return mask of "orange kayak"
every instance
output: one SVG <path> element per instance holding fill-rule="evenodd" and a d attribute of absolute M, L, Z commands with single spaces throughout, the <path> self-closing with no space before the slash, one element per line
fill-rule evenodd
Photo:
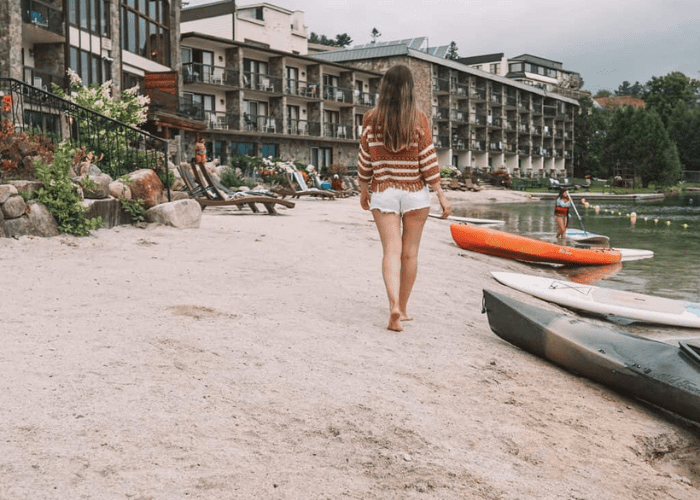
<path fill-rule="evenodd" d="M 496 256 L 531 262 L 585 265 L 597 265 L 617 263 L 621 261 L 621 252 L 608 248 L 580 248 L 566 246 L 534 239 L 480 226 L 452 224 L 451 229 L 452 237 L 457 245 L 464 249 Z"/>

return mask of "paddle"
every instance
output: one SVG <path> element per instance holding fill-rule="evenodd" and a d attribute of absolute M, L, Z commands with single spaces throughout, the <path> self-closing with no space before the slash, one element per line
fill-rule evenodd
<path fill-rule="evenodd" d="M 588 233 L 585 228 L 583 224 L 582 220 L 578 212 L 575 204 L 572 197 L 570 197 L 571 206 L 572 206 L 580 223 L 581 227 L 584 232 L 584 233 Z"/>

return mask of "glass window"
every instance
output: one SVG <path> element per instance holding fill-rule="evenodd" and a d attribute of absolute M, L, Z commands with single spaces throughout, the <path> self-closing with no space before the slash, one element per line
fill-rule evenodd
<path fill-rule="evenodd" d="M 139 49 L 138 53 L 146 58 L 147 54 L 148 29 L 148 23 L 146 19 L 142 17 L 138 17 L 139 27 L 139 32 L 138 43 Z"/>
<path fill-rule="evenodd" d="M 69 23 L 73 25 L 76 25 L 78 16 L 77 15 L 77 0 L 69 0 L 68 8 L 69 12 L 68 11 L 69 19 Z"/>
<path fill-rule="evenodd" d="M 80 11 L 79 12 L 80 27 L 84 29 L 88 29 L 88 5 L 87 0 L 80 0 L 79 7 Z"/>
<path fill-rule="evenodd" d="M 521 72 L 523 67 L 522 63 L 513 63 L 511 64 L 510 65 L 510 71 L 513 72 Z"/>
<path fill-rule="evenodd" d="M 83 81 L 83 84 L 87 86 L 91 83 L 89 80 L 90 75 L 89 70 L 89 54 L 85 51 L 80 50 L 80 75 Z"/>
<path fill-rule="evenodd" d="M 278 145 L 276 144 L 262 144 L 261 149 L 261 155 L 264 159 L 265 158 L 271 157 L 276 158 L 278 157 Z"/>
<path fill-rule="evenodd" d="M 231 156 L 236 155 L 255 156 L 255 143 L 235 142 L 230 143 L 230 152 Z"/>
<path fill-rule="evenodd" d="M 127 50 L 133 53 L 137 53 L 136 40 L 136 14 L 133 12 L 127 12 L 127 23 L 128 31 L 126 34 L 128 38 L 127 41 Z"/>

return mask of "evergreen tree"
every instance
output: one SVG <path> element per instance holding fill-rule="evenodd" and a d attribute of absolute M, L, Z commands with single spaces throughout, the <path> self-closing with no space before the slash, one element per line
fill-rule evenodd
<path fill-rule="evenodd" d="M 683 170 L 700 171 L 700 107 L 696 106 L 690 107 L 682 103 L 678 103 L 673 109 L 668 118 L 667 129 L 669 136 L 677 145 L 679 157 Z"/>
<path fill-rule="evenodd" d="M 457 44 L 453 41 L 449 44 L 449 48 L 445 56 L 445 58 L 451 60 L 455 60 L 459 59 L 458 50 Z"/>

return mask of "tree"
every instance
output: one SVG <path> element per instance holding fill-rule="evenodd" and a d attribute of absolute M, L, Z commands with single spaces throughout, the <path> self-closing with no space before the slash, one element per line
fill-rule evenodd
<path fill-rule="evenodd" d="M 594 97 L 608 97 L 612 95 L 612 92 L 606 89 L 600 89 L 595 95 Z"/>
<path fill-rule="evenodd" d="M 654 77 L 646 84 L 644 92 L 642 96 L 646 103 L 647 108 L 655 110 L 661 117 L 665 125 L 668 123 L 668 118 L 677 104 L 682 103 L 689 107 L 697 106 L 698 94 L 700 87 L 700 81 L 692 79 L 680 72 L 673 72 L 663 77 Z"/>
<path fill-rule="evenodd" d="M 445 57 L 447 59 L 451 60 L 455 60 L 459 59 L 458 50 L 457 44 L 453 41 L 449 44 L 449 48 Z"/>
<path fill-rule="evenodd" d="M 663 186 L 675 184 L 681 176 L 681 166 L 676 145 L 669 137 L 660 116 L 652 109 L 627 107 L 611 109 L 612 116 L 603 140 L 604 144 L 602 158 L 604 163 L 607 164 L 611 175 L 630 175 L 641 181 L 643 187 L 648 187 L 650 183 Z"/>
<path fill-rule="evenodd" d="M 679 159 L 684 170 L 691 170 L 696 171 L 700 170 L 700 106 L 689 107 L 682 103 L 678 103 L 673 109 L 668 117 L 667 130 L 670 138 L 676 143 L 679 155 Z"/>
<path fill-rule="evenodd" d="M 371 33 L 372 41 L 372 43 L 376 43 L 376 39 L 381 36 L 381 33 L 375 28 L 374 27 Z"/>
<path fill-rule="evenodd" d="M 336 34 L 335 44 L 338 48 L 339 47 L 343 48 L 349 45 L 353 42 L 352 38 L 346 33 L 342 33 L 344 34 Z"/>
<path fill-rule="evenodd" d="M 628 81 L 624 81 L 618 88 L 615 92 L 615 96 L 631 96 L 641 98 L 643 94 L 644 90 L 644 86 L 637 81 L 632 85 Z"/>

